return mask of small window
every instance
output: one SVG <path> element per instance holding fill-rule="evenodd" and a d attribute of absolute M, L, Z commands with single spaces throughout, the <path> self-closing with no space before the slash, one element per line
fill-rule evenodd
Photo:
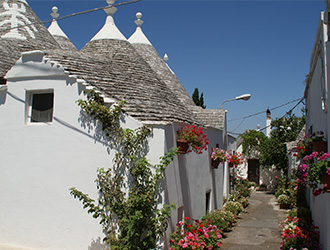
<path fill-rule="evenodd" d="M 53 89 L 45 89 L 43 90 L 39 90 L 27 91 L 26 94 L 26 103 L 25 120 L 25 124 L 40 123 L 49 123 L 53 121 L 54 98 L 54 93 Z"/>
<path fill-rule="evenodd" d="M 54 93 L 33 93 L 32 96 L 31 118 L 31 122 L 52 122 L 53 111 L 53 107 Z"/>

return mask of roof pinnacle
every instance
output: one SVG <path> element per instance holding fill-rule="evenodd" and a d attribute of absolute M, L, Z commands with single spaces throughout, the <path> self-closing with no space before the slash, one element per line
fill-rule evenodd
<path fill-rule="evenodd" d="M 52 8 L 52 13 L 50 15 L 52 16 L 53 20 L 51 24 L 48 28 L 48 31 L 54 36 L 59 36 L 63 37 L 68 38 L 67 36 L 62 30 L 59 26 L 56 19 L 60 16 L 57 12 L 58 12 L 58 8 L 55 6 L 53 7 Z"/>
<path fill-rule="evenodd" d="M 165 52 L 165 54 L 163 58 L 166 63 L 167 63 L 167 62 L 169 59 L 167 54 Z"/>
<path fill-rule="evenodd" d="M 135 24 L 139 27 L 141 27 L 141 25 L 145 22 L 141 20 L 142 16 L 142 14 L 143 13 L 139 12 L 135 14 L 137 15 L 136 16 L 137 20 L 135 20 Z"/>
<path fill-rule="evenodd" d="M 106 2 L 107 2 L 109 6 L 105 8 L 104 9 L 104 10 L 107 14 L 108 15 L 112 16 L 116 13 L 117 9 L 116 7 L 112 7 L 112 6 L 115 2 L 115 0 L 106 0 Z"/>
<path fill-rule="evenodd" d="M 53 17 L 53 20 L 57 19 L 59 16 L 60 15 L 56 12 L 58 12 L 58 9 L 55 5 L 52 9 L 53 13 L 49 14 Z"/>

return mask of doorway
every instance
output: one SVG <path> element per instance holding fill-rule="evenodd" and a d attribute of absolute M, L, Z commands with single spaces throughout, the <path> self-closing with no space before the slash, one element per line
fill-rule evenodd
<path fill-rule="evenodd" d="M 260 170 L 260 166 L 259 161 L 258 159 L 249 159 L 248 162 L 248 180 L 252 182 L 254 182 L 259 185 Z"/>

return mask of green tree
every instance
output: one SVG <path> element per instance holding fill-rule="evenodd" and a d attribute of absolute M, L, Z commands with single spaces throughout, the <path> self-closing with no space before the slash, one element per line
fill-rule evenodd
<path fill-rule="evenodd" d="M 270 138 L 269 138 L 262 143 L 260 147 L 260 164 L 266 167 L 275 166 L 279 169 L 283 170 L 285 174 L 288 169 L 288 159 L 285 142 L 295 141 L 297 137 L 303 126 L 305 122 L 305 117 L 298 117 L 290 112 L 284 117 L 273 120 L 271 124 L 272 129 Z"/>
<path fill-rule="evenodd" d="M 206 105 L 204 105 L 204 99 L 203 94 L 202 92 L 200 96 L 199 93 L 199 92 L 198 88 L 195 88 L 194 93 L 193 91 L 192 98 L 193 100 L 196 105 L 202 107 L 204 110 L 206 107 Z"/>
<path fill-rule="evenodd" d="M 238 137 L 242 139 L 242 154 L 248 158 L 252 159 L 253 158 L 259 158 L 260 150 L 260 149 L 262 145 L 267 139 L 266 135 L 262 132 L 254 130 L 249 130 L 242 134 Z"/>

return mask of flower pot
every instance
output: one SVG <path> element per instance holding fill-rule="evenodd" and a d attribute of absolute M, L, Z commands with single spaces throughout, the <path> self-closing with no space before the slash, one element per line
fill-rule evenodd
<path fill-rule="evenodd" d="M 325 189 L 324 187 L 325 192 L 330 193 L 330 174 L 329 176 L 326 172 L 324 175 L 323 173 L 322 179 L 322 183 L 327 185 L 326 186 Z"/>
<path fill-rule="evenodd" d="M 183 140 L 177 140 L 178 153 L 182 154 L 186 154 L 189 147 L 189 145 L 187 141 Z"/>
<path fill-rule="evenodd" d="M 220 160 L 218 159 L 213 160 L 215 159 L 211 159 L 211 162 L 212 168 L 217 169 L 220 162 Z"/>
<path fill-rule="evenodd" d="M 327 152 L 327 142 L 325 141 L 314 141 L 313 143 L 312 141 L 312 146 L 314 150 L 315 151 L 320 153 L 321 152 L 325 152 L 323 153 Z"/>
<path fill-rule="evenodd" d="M 289 209 L 289 204 L 280 204 L 280 209 Z"/>

